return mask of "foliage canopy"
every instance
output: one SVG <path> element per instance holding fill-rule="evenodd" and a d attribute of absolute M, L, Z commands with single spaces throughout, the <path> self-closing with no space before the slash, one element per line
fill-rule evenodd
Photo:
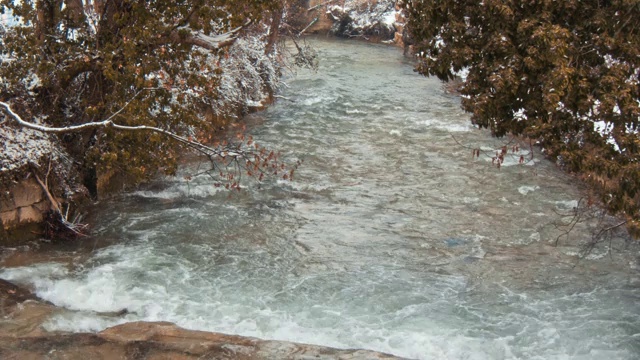
<path fill-rule="evenodd" d="M 539 0 L 521 1 L 507 0 L 404 0 L 402 5 L 408 20 L 408 28 L 415 41 L 415 52 L 419 60 L 416 70 L 425 75 L 434 75 L 444 81 L 453 79 L 456 73 L 466 68 L 468 75 L 461 88 L 463 109 L 472 113 L 472 122 L 498 136 L 509 134 L 524 136 L 537 140 L 546 154 L 570 171 L 578 173 L 591 185 L 607 209 L 628 219 L 628 227 L 637 238 L 640 234 L 640 139 L 638 134 L 640 111 L 640 0 L 567 0 L 561 1 Z"/>
<path fill-rule="evenodd" d="M 6 27 L 0 35 L 0 101 L 8 101 L 23 118 L 34 119 L 51 126 L 62 127 L 101 121 L 112 116 L 118 124 L 126 126 L 150 126 L 195 138 L 210 133 L 220 126 L 214 120 L 218 115 L 220 98 L 226 96 L 219 86 L 223 79 L 221 66 L 230 56 L 228 48 L 241 31 L 265 32 L 261 18 L 274 12 L 281 2 L 266 0 L 164 0 L 145 1 L 123 0 L 21 0 L 0 0 L 0 12 L 10 15 L 17 23 Z M 112 128 L 91 128 L 84 131 L 67 133 L 59 137 L 84 171 L 84 182 L 90 189 L 95 186 L 96 174 L 114 171 L 130 174 L 139 180 L 153 174 L 158 168 L 170 173 L 175 171 L 178 146 L 157 133 L 116 131 Z M 249 53 L 266 83 L 273 74 L 268 74 L 268 65 L 260 66 L 263 53 Z"/>

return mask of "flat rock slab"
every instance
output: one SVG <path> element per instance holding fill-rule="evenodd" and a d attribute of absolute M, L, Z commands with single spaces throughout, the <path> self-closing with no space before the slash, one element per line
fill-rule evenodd
<path fill-rule="evenodd" d="M 76 360 L 99 359 L 206 359 L 271 360 L 275 359 L 324 360 L 342 359 L 347 360 L 400 359 L 390 355 L 364 350 L 342 350 L 318 346 L 278 341 L 265 341 L 260 339 L 183 329 L 171 323 L 155 322 L 133 322 L 113 327 L 96 334 L 79 333 L 45 334 L 30 336 L 0 336 L 0 359 L 57 359 Z"/>
<path fill-rule="evenodd" d="M 99 333 L 57 333 L 47 332 L 41 325 L 53 314 L 64 310 L 42 301 L 27 291 L 0 279 L 0 298 L 3 304 L 0 322 L 0 359 L 18 359 L 22 360 L 49 359 L 81 360 L 96 359 L 118 359 L 179 360 L 183 359 L 256 360 L 332 360 L 336 359 L 353 360 L 401 359 L 391 355 L 365 350 L 342 350 L 318 346 L 279 341 L 268 341 L 255 338 L 184 329 L 167 322 L 132 322 L 109 328 Z"/>

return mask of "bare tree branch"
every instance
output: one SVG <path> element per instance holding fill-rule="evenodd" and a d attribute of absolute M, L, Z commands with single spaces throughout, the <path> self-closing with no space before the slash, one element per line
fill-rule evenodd
<path fill-rule="evenodd" d="M 67 206 L 66 212 L 63 214 L 59 203 L 51 193 L 46 183 L 42 181 L 36 172 L 32 170 L 32 173 L 45 194 L 50 203 L 51 210 L 55 215 L 55 221 L 59 223 L 74 234 L 74 236 L 86 236 L 83 230 L 86 230 L 87 226 L 86 224 L 80 223 L 80 217 L 76 217 L 76 218 L 70 221 L 69 218 L 69 214 L 70 206 Z"/>
<path fill-rule="evenodd" d="M 45 193 L 45 194 L 51 205 L 51 209 L 55 212 L 59 214 L 61 214 L 60 206 L 59 205 L 57 201 L 52 195 L 49 190 L 47 185 L 43 182 L 35 172 L 33 172 L 34 177 Z"/>
<path fill-rule="evenodd" d="M 299 32 L 298 36 L 301 36 L 303 34 L 312 26 L 319 20 L 319 17 L 315 17 L 304 29 Z"/>

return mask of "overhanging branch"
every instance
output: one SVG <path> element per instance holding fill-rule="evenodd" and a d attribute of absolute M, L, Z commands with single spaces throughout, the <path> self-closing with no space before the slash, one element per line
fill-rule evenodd
<path fill-rule="evenodd" d="M 83 131 L 88 129 L 101 128 L 111 128 L 123 131 L 146 131 L 158 133 L 168 137 L 191 148 L 208 156 L 217 156 L 224 157 L 228 156 L 235 157 L 243 157 L 242 153 L 232 151 L 213 148 L 174 133 L 170 131 L 155 127 L 142 125 L 140 126 L 133 126 L 121 125 L 114 123 L 112 119 L 122 111 L 124 107 L 107 119 L 99 122 L 91 122 L 83 124 L 63 127 L 50 127 L 29 122 L 22 119 L 11 107 L 7 102 L 0 102 L 0 106 L 4 108 L 5 112 L 21 126 L 38 131 L 46 133 L 53 133 L 60 134 Z"/>
<path fill-rule="evenodd" d="M 173 41 L 180 42 L 200 47 L 212 51 L 220 49 L 231 45 L 235 42 L 240 31 L 241 31 L 253 22 L 249 19 L 245 24 L 222 34 L 211 36 L 193 30 L 187 26 L 183 26 L 171 31 L 169 38 Z M 185 36 L 182 34 L 185 30 L 189 33 Z"/>

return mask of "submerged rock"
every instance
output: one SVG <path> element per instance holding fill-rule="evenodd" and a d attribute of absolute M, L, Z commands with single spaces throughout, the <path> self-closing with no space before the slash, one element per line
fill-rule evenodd
<path fill-rule="evenodd" d="M 65 359 L 69 360 L 104 359 L 248 359 L 256 360 L 289 359 L 316 359 L 320 360 L 341 359 L 400 359 L 391 355 L 365 350 L 343 350 L 319 346 L 293 343 L 282 341 L 268 341 L 254 338 L 201 331 L 187 330 L 167 322 L 132 322 L 112 327 L 98 333 L 72 333 L 48 332 L 41 326 L 52 314 L 64 310 L 42 301 L 28 291 L 0 279 L 0 299 L 2 307 L 2 317 L 0 321 L 0 359 Z"/>

